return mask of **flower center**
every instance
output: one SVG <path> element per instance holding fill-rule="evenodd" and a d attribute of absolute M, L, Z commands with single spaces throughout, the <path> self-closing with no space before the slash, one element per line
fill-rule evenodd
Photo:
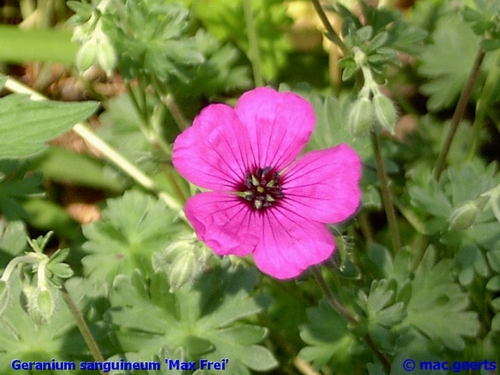
<path fill-rule="evenodd" d="M 264 168 L 257 168 L 255 172 L 246 174 L 244 184 L 241 189 L 243 199 L 249 203 L 255 209 L 259 210 L 273 206 L 278 200 L 284 197 L 282 190 L 280 175 L 269 166 Z"/>

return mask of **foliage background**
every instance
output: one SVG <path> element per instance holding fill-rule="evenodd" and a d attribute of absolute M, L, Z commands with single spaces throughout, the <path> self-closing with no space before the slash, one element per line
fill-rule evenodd
<path fill-rule="evenodd" d="M 4 270 L 0 285 L 0 373 L 30 374 L 28 370 L 13 371 L 11 361 L 16 358 L 26 361 L 93 361 L 99 359 L 82 337 L 75 310 L 84 318 L 104 360 L 152 361 L 170 357 L 185 360 L 229 358 L 228 374 L 406 374 L 403 361 L 500 361 L 500 220 L 499 199 L 500 81 L 499 77 L 500 7 L 495 1 L 388 1 L 372 4 L 350 1 L 321 3 L 336 34 L 343 36 L 344 51 L 334 45 L 335 35 L 320 22 L 310 1 L 258 0 L 171 0 L 35 1 L 4 1 L 1 8 L 0 42 L 3 96 L 0 101 L 0 268 Z M 340 246 L 333 259 L 319 272 L 329 290 L 322 290 L 310 272 L 293 281 L 279 282 L 256 272 L 251 259 L 217 258 L 195 238 L 181 211 L 185 200 L 197 191 L 179 176 L 170 163 L 172 142 L 206 104 L 222 101 L 232 104 L 241 93 L 259 84 L 297 92 L 312 103 L 318 122 L 307 149 L 320 149 L 348 142 L 363 158 L 363 206 L 354 220 L 332 229 Z M 351 321 L 331 307 L 328 291 L 357 318 Z M 51 100 L 32 101 L 19 81 Z M 387 197 L 379 163 L 384 164 L 391 188 Z M 389 206 L 395 207 L 395 219 L 386 216 Z M 497 374 L 484 368 L 473 373 Z M 76 308 L 68 308 L 68 295 Z M 167 371 L 184 375 L 193 371 Z M 471 95 L 459 101 L 468 88 Z M 447 373 L 438 369 L 425 374 Z"/>

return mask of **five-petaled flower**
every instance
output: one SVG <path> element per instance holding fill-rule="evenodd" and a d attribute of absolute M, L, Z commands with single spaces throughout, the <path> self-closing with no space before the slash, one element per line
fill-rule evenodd
<path fill-rule="evenodd" d="M 173 152 L 173 163 L 179 173 L 193 184 L 212 191 L 199 193 L 188 200 L 184 210 L 198 237 L 217 254 L 245 256 L 253 253 L 257 268 L 278 279 L 295 278 L 310 266 L 320 263 L 330 257 L 335 248 L 334 238 L 324 224 L 341 222 L 354 214 L 360 203 L 359 181 L 361 173 L 361 160 L 349 146 L 342 144 L 332 148 L 309 152 L 297 158 L 309 139 L 315 124 L 315 117 L 312 106 L 304 99 L 292 93 L 279 93 L 269 88 L 257 88 L 242 95 L 234 109 L 224 104 L 213 104 L 206 107 L 195 119 L 192 126 L 177 137 Z"/>

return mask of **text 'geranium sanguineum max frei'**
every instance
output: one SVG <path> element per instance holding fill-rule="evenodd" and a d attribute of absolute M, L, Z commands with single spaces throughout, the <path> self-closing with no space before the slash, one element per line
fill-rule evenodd
<path fill-rule="evenodd" d="M 173 164 L 182 176 L 197 186 L 211 190 L 191 197 L 186 204 L 185 212 L 198 237 L 217 254 L 244 256 L 252 254 L 259 270 L 279 279 L 295 278 L 310 266 L 318 264 L 330 257 L 335 249 L 334 238 L 325 225 L 341 222 L 353 215 L 360 204 L 360 188 L 361 160 L 349 146 L 342 144 L 332 148 L 309 152 L 300 158 L 299 155 L 309 139 L 315 124 L 313 107 L 304 99 L 292 93 L 281 93 L 269 88 L 257 88 L 242 95 L 234 109 L 226 104 L 209 104 L 194 120 L 193 125 L 176 138 L 173 153 Z"/>

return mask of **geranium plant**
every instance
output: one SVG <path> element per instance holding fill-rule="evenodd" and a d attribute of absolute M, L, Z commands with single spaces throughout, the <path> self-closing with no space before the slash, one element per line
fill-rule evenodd
<path fill-rule="evenodd" d="M 5 23 L 0 29 L 3 47 L 0 110 L 0 373 L 100 374 L 366 374 L 375 375 L 467 373 L 497 375 L 500 364 L 500 175 L 498 169 L 500 50 L 500 4 L 485 0 L 396 2 L 247 0 L 83 0 L 2 6 Z"/>

